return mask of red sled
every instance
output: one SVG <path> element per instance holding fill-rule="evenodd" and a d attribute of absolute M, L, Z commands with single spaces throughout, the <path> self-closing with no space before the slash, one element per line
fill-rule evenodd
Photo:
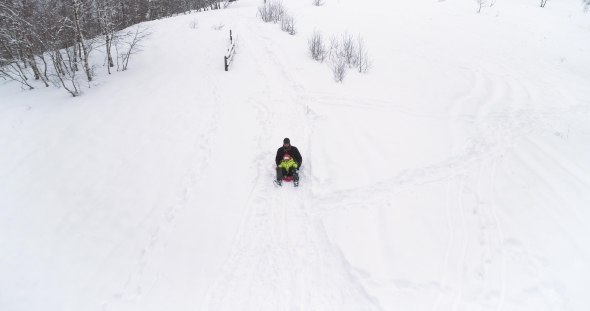
<path fill-rule="evenodd" d="M 283 181 L 289 182 L 293 181 L 293 177 L 291 176 L 284 176 L 283 179 Z M 278 170 L 278 167 L 275 167 L 275 170 Z"/>

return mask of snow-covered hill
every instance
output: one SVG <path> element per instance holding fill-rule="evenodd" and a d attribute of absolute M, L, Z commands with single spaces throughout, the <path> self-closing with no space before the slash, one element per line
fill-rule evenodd
<path fill-rule="evenodd" d="M 291 36 L 255 16 L 260 0 L 240 0 L 223 9 L 147 22 L 155 33 L 125 71 L 108 76 L 100 58 L 95 56 L 100 83 L 76 98 L 51 87 L 22 92 L 16 84 L 0 85 L 0 310 L 522 310 L 590 310 L 590 263 L 590 18 L 578 0 L 550 1 L 544 9 L 534 0 L 500 1 L 477 14 L 477 4 L 470 0 L 326 0 L 325 6 L 315 7 L 307 0 L 282 0 L 297 19 L 297 35 Z M 316 62 L 307 56 L 307 39 L 316 29 L 327 37 L 347 32 L 364 37 L 374 67 L 366 74 L 350 71 L 342 84 L 334 82 L 329 64 Z M 286 136 L 304 155 L 301 187 L 273 187 L 274 156 Z M 239 49 L 230 72 L 223 71 L 223 55 L 229 45 L 229 28 L 238 36 Z M 192 30 L 188 23 L 197 18 L 201 27 Z M 227 26 L 221 31 L 210 29 L 221 22 Z"/>

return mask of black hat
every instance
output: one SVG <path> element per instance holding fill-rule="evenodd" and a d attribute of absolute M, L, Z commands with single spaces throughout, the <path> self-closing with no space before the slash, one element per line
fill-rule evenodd
<path fill-rule="evenodd" d="M 285 138 L 283 141 L 284 144 L 290 144 L 290 139 L 289 138 Z"/>

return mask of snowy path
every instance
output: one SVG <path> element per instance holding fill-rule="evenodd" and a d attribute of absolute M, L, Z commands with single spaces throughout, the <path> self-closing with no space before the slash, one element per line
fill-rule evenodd
<path fill-rule="evenodd" d="M 264 92 L 251 96 L 245 103 L 256 107 L 261 134 L 256 140 L 260 147 L 255 162 L 258 173 L 253 190 L 249 197 L 232 252 L 210 289 L 203 305 L 203 310 L 270 309 L 281 306 L 287 309 L 310 309 L 319 308 L 339 310 L 370 310 L 372 303 L 363 288 L 355 280 L 346 261 L 338 250 L 329 241 L 321 220 L 312 214 L 313 206 L 311 201 L 313 182 L 310 177 L 313 169 L 313 163 L 310 156 L 309 142 L 313 128 L 313 119 L 309 116 L 307 102 L 313 102 L 285 71 L 280 69 L 284 66 L 271 39 L 262 35 L 266 26 L 246 17 L 239 21 L 244 24 L 240 29 L 240 57 L 252 60 L 257 75 L 265 78 L 261 88 Z M 276 129 L 300 137 L 297 146 L 303 150 L 304 164 L 301 188 L 292 189 L 292 184 L 287 182 L 282 189 L 276 189 L 271 183 L 274 171 L 270 159 L 274 158 L 274 151 L 262 146 L 274 146 L 279 139 Z"/>

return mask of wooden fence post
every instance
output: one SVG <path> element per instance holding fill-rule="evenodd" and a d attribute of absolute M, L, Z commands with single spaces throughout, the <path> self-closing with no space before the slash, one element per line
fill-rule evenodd
<path fill-rule="evenodd" d="M 233 60 L 233 55 L 235 52 L 235 47 L 234 45 L 232 32 L 230 29 L 230 46 L 227 53 L 224 57 L 224 61 L 225 71 L 229 71 L 229 66 Z"/>

